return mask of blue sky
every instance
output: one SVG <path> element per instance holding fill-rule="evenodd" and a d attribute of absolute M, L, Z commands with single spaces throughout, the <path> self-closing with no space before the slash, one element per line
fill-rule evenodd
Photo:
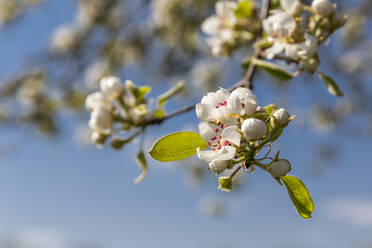
<path fill-rule="evenodd" d="M 217 191 L 217 180 L 208 180 L 198 189 L 190 188 L 185 182 L 186 171 L 179 165 L 163 165 L 149 159 L 150 166 L 149 177 L 139 185 L 133 184 L 133 180 L 140 172 L 133 160 L 138 147 L 134 144 L 119 152 L 106 148 L 100 151 L 94 147 L 82 147 L 75 143 L 74 129 L 79 122 L 73 117 L 65 116 L 61 118 L 65 127 L 61 136 L 52 140 L 38 137 L 29 129 L 1 129 L 0 143 L 12 152 L 2 158 L 0 169 L 0 240 L 13 236 L 20 236 L 31 232 L 54 240 L 55 248 L 63 242 L 72 243 L 92 242 L 108 248 L 125 247 L 145 248 L 150 247 L 174 248 L 193 247 L 239 248 L 244 247 L 260 248 L 267 247 L 336 247 L 340 248 L 372 243 L 372 201 L 370 176 L 372 171 L 368 157 L 372 147 L 371 140 L 348 140 L 337 131 L 330 133 L 318 133 L 307 126 L 290 126 L 275 147 L 280 148 L 282 156 L 290 160 L 293 166 L 292 174 L 299 176 L 306 184 L 310 190 L 316 205 L 313 220 L 303 220 L 297 215 L 284 188 L 279 186 L 270 176 L 259 170 L 252 176 L 247 176 L 246 184 L 240 192 L 230 194 Z M 71 20 L 75 1 L 67 0 L 50 0 L 40 8 L 35 9 L 23 18 L 21 25 L 10 26 L 0 32 L 0 74 L 4 76 L 15 70 L 21 57 L 39 50 L 46 46 L 51 32 L 55 27 Z M 324 142 L 339 144 L 343 154 L 342 159 L 322 176 L 315 178 L 309 176 L 308 167 L 312 160 L 312 146 Z M 197 127 L 197 119 L 192 112 L 181 117 L 173 119 L 159 127 L 153 127 L 148 133 L 148 146 L 161 135 L 183 129 L 187 121 L 187 127 Z M 312 99 L 311 92 L 322 87 L 311 87 L 296 79 L 297 83 L 288 88 L 288 94 L 297 107 L 293 112 L 301 113 Z M 219 218 L 212 218 L 201 214 L 197 207 L 205 197 L 217 198 L 227 204 L 227 212 Z M 263 105 L 281 101 L 280 96 L 274 96 L 272 90 L 266 81 L 271 79 L 265 76 L 257 85 L 256 93 Z M 128 72 L 128 76 L 135 81 L 144 82 L 147 78 L 137 73 Z M 228 80 L 234 82 L 240 75 L 229 73 Z M 171 110 L 185 103 L 177 102 L 168 106 Z M 336 101 L 324 91 L 324 96 L 332 103 Z"/>

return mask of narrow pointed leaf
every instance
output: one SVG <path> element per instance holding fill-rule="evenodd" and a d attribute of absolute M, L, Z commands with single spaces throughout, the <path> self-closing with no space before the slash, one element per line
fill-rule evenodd
<path fill-rule="evenodd" d="M 336 82 L 330 77 L 326 75 L 322 72 L 318 72 L 319 76 L 326 86 L 330 94 L 341 97 L 341 96 L 345 96 L 344 95 L 342 91 Z"/>
<path fill-rule="evenodd" d="M 312 213 L 314 209 L 314 204 L 311 197 L 309 192 L 306 187 L 301 180 L 296 177 L 288 175 L 287 176 L 281 177 L 282 183 L 283 182 L 287 189 L 290 197 L 292 201 L 300 216 L 306 219 L 311 218 Z"/>
<path fill-rule="evenodd" d="M 251 62 L 254 62 L 256 66 L 257 66 L 266 71 L 266 72 L 274 77 L 278 78 L 280 80 L 285 81 L 289 80 L 293 78 L 293 75 L 289 72 L 283 68 L 273 63 L 258 59 L 255 59 Z"/>
<path fill-rule="evenodd" d="M 199 133 L 191 132 L 180 132 L 176 133 L 170 134 L 161 138 L 154 143 L 149 153 L 155 159 L 159 161 L 166 162 L 181 160 L 187 158 L 196 154 L 199 147 L 202 150 L 208 147 L 207 143 L 202 139 Z"/>
<path fill-rule="evenodd" d="M 141 182 L 146 178 L 148 169 L 147 163 L 145 155 L 143 151 L 142 151 L 137 155 L 136 160 L 136 161 L 141 170 L 141 174 L 134 180 L 134 183 L 137 184 Z"/>

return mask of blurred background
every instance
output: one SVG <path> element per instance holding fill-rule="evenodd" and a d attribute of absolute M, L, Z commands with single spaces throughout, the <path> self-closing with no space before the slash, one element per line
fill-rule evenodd
<path fill-rule="evenodd" d="M 240 63 L 251 51 L 247 48 L 238 50 L 229 58 L 213 58 L 200 29 L 201 22 L 213 13 L 215 0 L 0 0 L 0 247 L 4 248 L 137 247 L 156 247 L 251 248 L 332 247 L 372 248 L 372 166 L 370 157 L 372 148 L 372 90 L 371 77 L 372 49 L 371 24 L 372 0 L 334 1 L 340 10 L 349 15 L 349 22 L 320 49 L 321 69 L 334 77 L 346 95 L 342 98 L 332 97 L 318 77 L 304 74 L 289 82 L 284 83 L 258 72 L 254 82 L 254 92 L 263 106 L 272 103 L 285 108 L 297 117 L 274 146 L 274 150 L 281 149 L 281 156 L 292 162 L 292 174 L 301 178 L 306 183 L 316 205 L 312 220 L 302 220 L 293 209 L 285 188 L 259 169 L 253 175 L 243 174 L 238 176 L 239 185 L 230 194 L 218 191 L 216 177 L 207 170 L 207 165 L 193 158 L 180 163 L 161 164 L 148 157 L 149 175 L 141 184 L 132 184 L 140 172 L 134 160 L 139 148 L 138 140 L 117 151 L 107 146 L 99 150 L 89 142 L 88 113 L 84 108 L 85 95 L 97 90 L 99 80 L 104 76 L 113 74 L 141 85 L 151 85 L 153 90 L 150 96 L 157 96 L 181 80 L 185 80 L 187 90 L 182 96 L 171 100 L 167 105 L 167 111 L 173 111 L 183 106 L 198 102 L 203 94 L 220 86 L 229 87 L 239 80 L 245 72 Z M 184 130 L 196 131 L 198 121 L 193 111 L 148 129 L 144 145 L 148 150 L 154 141 L 167 133 Z"/>

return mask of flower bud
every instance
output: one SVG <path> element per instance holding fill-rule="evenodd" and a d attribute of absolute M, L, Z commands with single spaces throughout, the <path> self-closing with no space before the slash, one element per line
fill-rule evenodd
<path fill-rule="evenodd" d="M 262 121 L 258 119 L 254 118 L 249 118 L 244 121 L 241 128 L 243 133 L 246 137 L 247 138 L 251 140 L 252 139 L 259 139 L 263 138 L 266 134 L 267 130 L 266 124 Z"/>
<path fill-rule="evenodd" d="M 108 109 L 103 107 L 99 107 L 94 109 L 91 114 L 89 122 L 89 125 L 92 130 L 99 132 L 103 134 L 107 134 L 111 133 L 112 129 L 112 124 L 113 122 L 111 113 Z"/>
<path fill-rule="evenodd" d="M 298 0 L 280 0 L 280 3 L 283 9 L 289 14 L 293 16 L 295 16 L 301 13 L 303 8 L 303 4 Z"/>
<path fill-rule="evenodd" d="M 258 104 L 257 103 L 257 99 L 255 95 L 248 89 L 247 88 L 239 87 L 232 92 L 229 97 L 228 104 L 228 105 L 233 112 L 240 115 L 251 115 L 255 113 Z"/>
<path fill-rule="evenodd" d="M 324 16 L 329 16 L 333 11 L 333 7 L 332 3 L 328 0 L 313 0 L 313 1 L 311 6 L 317 14 Z"/>
<path fill-rule="evenodd" d="M 276 161 L 274 161 L 270 164 L 269 171 L 271 175 L 275 178 L 279 178 L 285 176 L 291 169 L 291 165 L 289 161 L 285 159 L 280 159 Z"/>
<path fill-rule="evenodd" d="M 284 127 L 289 123 L 290 119 L 290 115 L 284 108 L 280 108 L 280 109 L 274 112 L 273 115 L 273 116 L 276 120 L 276 122 L 280 125 L 278 126 Z"/>
<path fill-rule="evenodd" d="M 219 177 L 219 185 L 218 189 L 220 189 L 222 191 L 230 192 L 232 189 L 232 179 L 229 177 Z"/>
<path fill-rule="evenodd" d="M 95 144 L 99 147 L 102 147 L 107 137 L 107 136 L 96 131 L 93 131 L 91 134 L 90 138 L 91 142 Z"/>
<path fill-rule="evenodd" d="M 109 76 L 101 79 L 100 84 L 101 91 L 106 95 L 108 99 L 113 100 L 123 95 L 125 90 L 124 86 L 121 81 L 118 77 L 110 76 Z"/>
<path fill-rule="evenodd" d="M 101 107 L 105 107 L 109 109 L 110 109 L 111 105 L 110 104 L 105 97 L 101 92 L 97 91 L 97 92 L 91 94 L 87 96 L 85 102 L 85 106 L 88 111 L 93 111 L 93 109 Z"/>
<path fill-rule="evenodd" d="M 228 161 L 224 160 L 221 160 L 215 159 L 209 163 L 209 167 L 211 171 L 216 172 L 218 174 L 222 173 L 226 168 L 227 170 L 228 165 Z"/>

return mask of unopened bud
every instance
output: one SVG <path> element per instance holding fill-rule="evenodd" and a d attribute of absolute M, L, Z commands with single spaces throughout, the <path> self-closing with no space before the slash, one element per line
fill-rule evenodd
<path fill-rule="evenodd" d="M 275 178 L 279 178 L 285 176 L 291 169 L 291 165 L 289 161 L 285 159 L 280 159 L 276 161 L 274 161 L 270 164 L 269 171 L 271 175 Z"/>
<path fill-rule="evenodd" d="M 230 192 L 232 189 L 232 179 L 229 177 L 219 177 L 219 185 L 218 189 L 220 189 L 222 191 Z"/>
<path fill-rule="evenodd" d="M 109 76 L 101 79 L 100 84 L 101 91 L 106 95 L 108 99 L 113 100 L 123 95 L 125 90 L 124 86 L 121 81 L 118 77 L 110 76 Z"/>
<path fill-rule="evenodd" d="M 324 16 L 328 16 L 332 13 L 334 9 L 333 8 L 333 4 L 328 0 L 313 0 L 311 7 L 312 7 L 317 14 Z"/>
<path fill-rule="evenodd" d="M 290 114 L 283 108 L 281 108 L 273 113 L 273 116 L 275 120 L 275 124 L 277 123 L 280 127 L 284 127 L 289 123 L 290 119 Z"/>
<path fill-rule="evenodd" d="M 266 124 L 262 121 L 258 119 L 254 118 L 249 118 L 244 121 L 241 128 L 243 133 L 245 136 L 247 138 L 251 140 L 255 139 L 259 139 L 263 138 L 266 134 L 267 130 Z"/>

